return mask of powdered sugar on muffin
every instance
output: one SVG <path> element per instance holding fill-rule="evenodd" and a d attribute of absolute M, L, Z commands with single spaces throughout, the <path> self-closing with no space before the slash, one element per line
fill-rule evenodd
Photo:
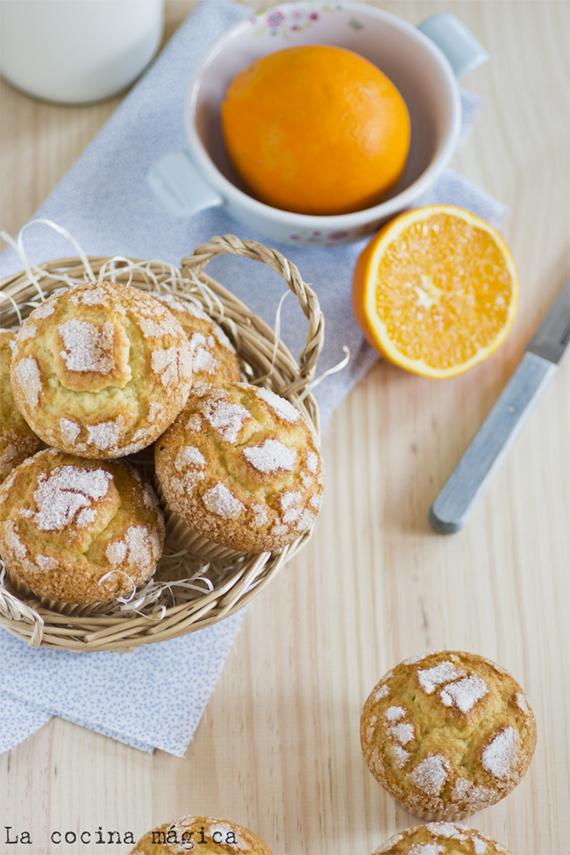
<path fill-rule="evenodd" d="M 239 552 L 261 552 L 280 548 L 312 527 L 318 513 L 322 491 L 322 465 L 314 434 L 293 405 L 272 392 L 244 383 L 228 384 L 220 388 L 200 383 L 193 387 L 186 409 L 156 445 L 156 468 L 159 484 L 168 506 L 168 513 L 178 522 L 184 519 L 190 532 L 196 531 L 214 543 Z"/>
<path fill-rule="evenodd" d="M 226 383 L 240 380 L 239 361 L 235 350 L 229 339 L 221 327 L 193 300 L 169 294 L 158 295 L 158 299 L 166 305 L 186 332 L 192 351 L 192 369 L 194 382 Z"/>
<path fill-rule="evenodd" d="M 522 689 L 507 672 L 482 657 L 453 651 L 432 654 L 402 662 L 374 688 L 363 709 L 361 725 L 362 748 L 372 774 L 400 801 L 412 812 L 427 819 L 459 819 L 498 801 L 510 792 L 525 773 L 535 748 L 536 728 L 534 717 Z"/>
<path fill-rule="evenodd" d="M 12 365 L 11 378 L 15 399 L 25 418 L 37 434 L 49 445 L 85 457 L 117 457 L 136 452 L 153 442 L 175 418 L 185 403 L 191 384 L 191 348 L 184 331 L 170 311 L 150 294 L 126 285 L 106 283 L 74 286 L 54 295 L 32 312 L 18 332 Z"/>
<path fill-rule="evenodd" d="M 508 855 L 507 851 L 498 843 L 477 830 L 448 822 L 438 822 L 410 828 L 396 835 L 375 850 L 374 855 L 448 855 Z"/>
<path fill-rule="evenodd" d="M 92 606 L 129 594 L 152 575 L 162 554 L 164 538 L 164 521 L 152 489 L 127 463 L 95 461 L 70 456 L 51 448 L 37 454 L 20 465 L 0 487 L 0 549 L 9 579 L 18 586 L 55 605 Z"/>
<path fill-rule="evenodd" d="M 131 855 L 171 855 L 178 855 L 191 851 L 202 852 L 206 855 L 228 855 L 233 852 L 237 855 L 272 855 L 267 846 L 251 831 L 231 821 L 204 816 L 185 816 L 175 821 L 161 825 L 144 835 L 131 851 Z"/>
<path fill-rule="evenodd" d="M 4 479 L 16 465 L 31 455 L 41 447 L 41 440 L 33 433 L 16 406 L 12 392 L 10 381 L 10 369 L 16 338 L 15 333 L 7 330 L 0 330 L 0 482 Z M 24 367 L 24 373 L 27 377 L 29 384 L 28 392 L 31 400 L 35 400 L 39 395 L 40 386 L 38 372 L 33 368 L 31 373 Z"/>

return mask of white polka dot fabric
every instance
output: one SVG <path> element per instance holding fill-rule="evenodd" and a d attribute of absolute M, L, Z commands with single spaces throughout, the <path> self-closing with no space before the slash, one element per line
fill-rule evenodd
<path fill-rule="evenodd" d="M 42 726 L 51 718 L 50 714 L 30 704 L 21 702 L 0 691 L 0 753 L 10 750 Z"/>
<path fill-rule="evenodd" d="M 243 617 L 243 612 L 212 627 L 174 640 L 139 648 L 131 653 L 103 653 L 79 655 L 65 652 L 33 649 L 4 631 L 0 631 L 0 685 L 9 687 L 9 692 L 0 691 L 0 752 L 15 746 L 55 715 L 147 752 L 156 748 L 183 757 L 218 679 Z"/>

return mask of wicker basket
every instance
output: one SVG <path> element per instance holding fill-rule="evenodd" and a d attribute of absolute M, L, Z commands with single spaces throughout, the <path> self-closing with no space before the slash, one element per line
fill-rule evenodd
<path fill-rule="evenodd" d="M 215 237 L 201 245 L 176 268 L 159 262 L 93 257 L 88 259 L 95 277 L 101 274 L 152 291 L 167 289 L 186 298 L 197 300 L 222 326 L 236 346 L 244 373 L 249 381 L 268 386 L 295 404 L 309 423 L 319 430 L 317 404 L 307 388 L 315 372 L 324 337 L 324 320 L 315 293 L 304 283 L 296 266 L 279 253 L 253 241 L 243 241 L 233 236 Z M 250 602 L 308 540 L 310 530 L 279 552 L 248 556 L 207 566 L 208 578 L 190 557 L 178 554 L 160 562 L 154 588 L 136 609 L 124 603 L 85 614 L 63 615 L 16 591 L 5 578 L 0 582 L 0 626 L 36 646 L 77 651 L 125 651 L 144 644 L 162 641 L 204 628 L 228 617 Z M 236 255 L 266 264 L 280 275 L 296 297 L 308 321 L 306 343 L 298 363 L 270 327 L 220 284 L 203 272 L 209 260 L 223 254 Z M 68 258 L 49 262 L 30 271 L 9 277 L 0 284 L 0 327 L 17 327 L 45 295 L 62 285 L 62 280 L 85 280 L 86 268 L 81 258 Z"/>

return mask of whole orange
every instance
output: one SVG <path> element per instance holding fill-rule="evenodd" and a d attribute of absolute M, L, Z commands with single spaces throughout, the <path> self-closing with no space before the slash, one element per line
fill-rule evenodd
<path fill-rule="evenodd" d="M 306 214 L 329 215 L 352 212 L 372 206 L 397 182 L 404 168 L 410 144 L 410 121 L 406 104 L 394 84 L 374 65 L 354 52 L 334 46 L 316 45 L 285 49 L 263 57 L 237 75 L 228 88 L 222 107 L 222 120 L 226 147 L 234 167 L 249 191 L 261 201 L 278 208 Z"/>

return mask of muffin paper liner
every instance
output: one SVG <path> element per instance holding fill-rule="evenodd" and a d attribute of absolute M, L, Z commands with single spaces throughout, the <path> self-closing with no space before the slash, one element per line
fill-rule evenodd
<path fill-rule="evenodd" d="M 83 605 L 68 603 L 54 599 L 41 597 L 35 593 L 20 580 L 13 575 L 8 567 L 4 565 L 6 576 L 9 581 L 12 588 L 20 595 L 25 598 L 32 598 L 38 602 L 41 606 L 68 616 L 78 616 L 96 613 L 98 609 L 109 607 L 109 602 L 95 603 L 87 605 Z"/>

